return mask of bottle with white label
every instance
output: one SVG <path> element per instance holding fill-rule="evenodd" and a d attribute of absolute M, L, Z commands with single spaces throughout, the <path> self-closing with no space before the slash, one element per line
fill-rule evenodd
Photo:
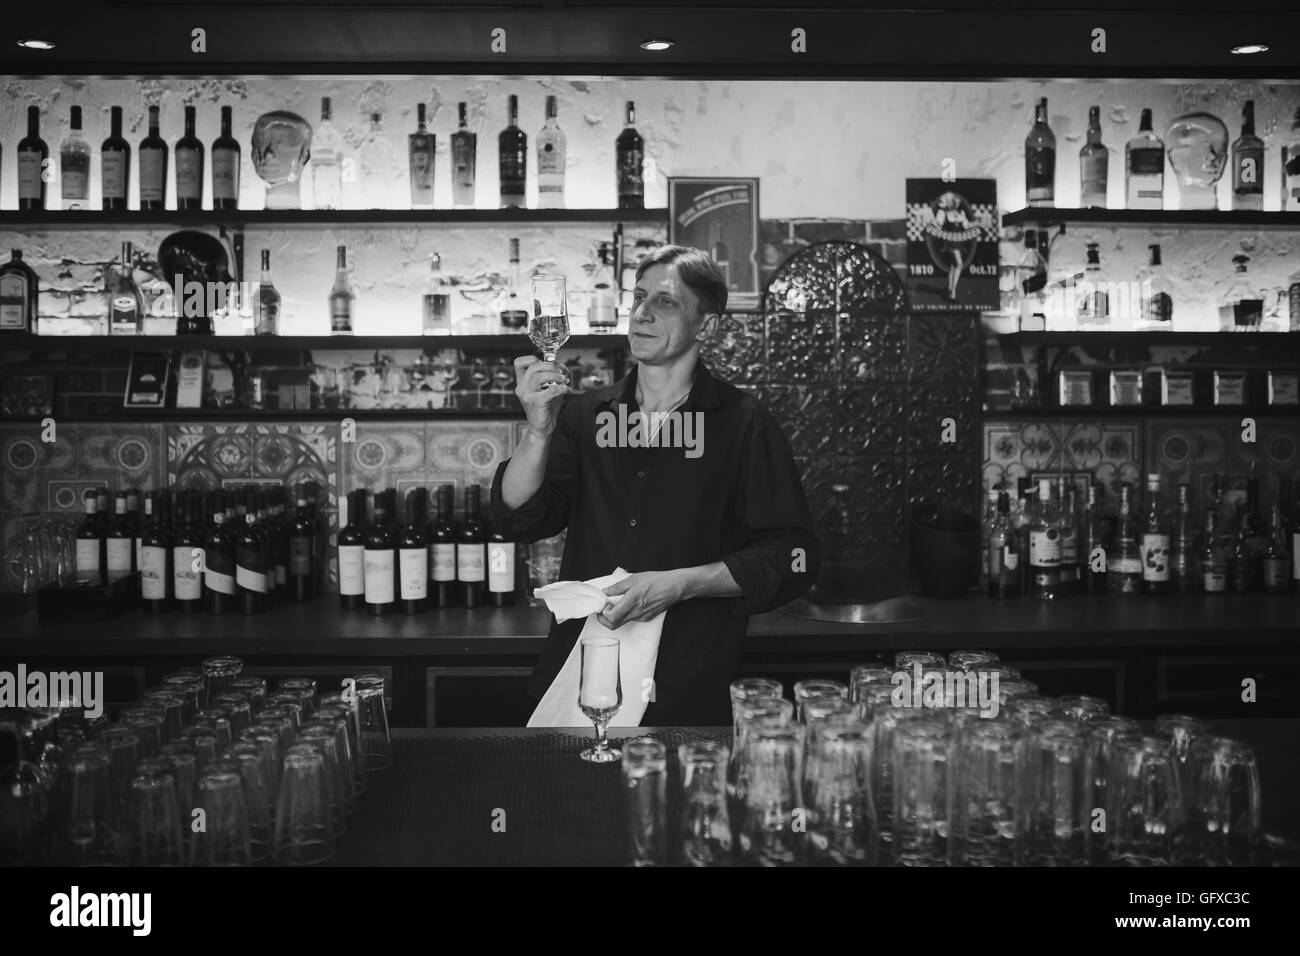
<path fill-rule="evenodd" d="M 235 567 L 235 536 L 227 518 L 226 510 L 228 503 L 224 492 L 217 490 L 213 507 L 212 526 L 205 540 L 204 561 L 206 606 L 209 613 L 220 614 L 232 613 L 236 610 Z"/>
<path fill-rule="evenodd" d="M 489 602 L 494 606 L 500 607 L 514 604 L 516 597 L 516 546 L 509 532 L 509 524 L 505 519 L 492 522 L 487 544 L 487 577 Z"/>
<path fill-rule="evenodd" d="M 205 150 L 202 142 L 195 136 L 196 116 L 196 107 L 186 105 L 184 109 L 184 134 L 175 144 L 175 189 L 177 210 L 197 210 L 202 208 Z"/>
<path fill-rule="evenodd" d="M 373 615 L 383 615 L 391 613 L 395 609 L 396 573 L 396 551 L 389 525 L 386 494 L 380 493 L 375 496 L 373 518 L 366 533 L 364 560 L 364 591 L 366 608 Z"/>
<path fill-rule="evenodd" d="M 18 193 L 18 209 L 23 210 L 42 210 L 46 208 L 46 164 L 49 156 L 47 144 L 39 136 L 40 109 L 36 106 L 28 106 L 28 135 L 20 141 L 17 148 Z"/>
<path fill-rule="evenodd" d="M 566 138 L 557 121 L 557 97 L 549 94 L 546 99 L 546 122 L 537 137 L 538 165 L 538 208 L 560 209 L 565 208 L 564 186 L 566 164 Z"/>
<path fill-rule="evenodd" d="M 1287 594 L 1291 589 L 1291 574 L 1292 560 L 1288 550 L 1287 536 L 1280 505 L 1274 502 L 1271 509 L 1269 540 L 1262 560 L 1263 582 L 1265 594 Z"/>
<path fill-rule="evenodd" d="M 70 129 L 60 146 L 60 173 L 63 210 L 83 210 L 88 208 L 91 153 L 89 144 L 82 134 L 82 108 L 74 105 L 70 110 Z"/>
<path fill-rule="evenodd" d="M 267 580 L 267 549 L 263 534 L 257 525 L 257 514 L 255 508 L 247 500 L 238 506 L 243 510 L 242 525 L 236 536 L 236 592 L 240 611 L 245 614 L 265 613 L 269 604 Z"/>
<path fill-rule="evenodd" d="M 1120 501 L 1114 546 L 1109 565 L 1109 589 L 1110 593 L 1130 595 L 1141 593 L 1143 574 L 1141 552 L 1138 542 L 1136 522 L 1132 514 L 1131 487 L 1125 483 L 1120 485 Z"/>
<path fill-rule="evenodd" d="M 486 573 L 486 530 L 481 519 L 481 487 L 477 485 L 468 485 L 465 494 L 465 518 L 457 533 L 457 571 L 461 601 L 466 608 L 473 608 L 482 604 Z"/>
<path fill-rule="evenodd" d="M 1168 594 L 1171 589 L 1171 537 L 1169 523 L 1164 513 L 1160 500 L 1160 480 L 1158 474 L 1149 474 L 1147 480 L 1147 510 L 1141 539 L 1142 593 L 1150 595 Z"/>
<path fill-rule="evenodd" d="M 241 148 L 237 139 L 232 136 L 232 108 L 224 105 L 221 109 L 221 134 L 212 144 L 212 197 L 214 210 L 237 210 L 240 185 Z"/>
<path fill-rule="evenodd" d="M 1200 571 L 1203 591 L 1208 594 L 1222 594 L 1227 592 L 1228 564 L 1228 554 L 1219 536 L 1219 511 L 1215 506 L 1207 509 L 1204 533 L 1205 545 L 1202 552 Z"/>
<path fill-rule="evenodd" d="M 129 523 L 127 513 L 127 492 L 120 491 L 115 494 L 114 507 L 114 516 L 111 528 L 106 530 L 105 551 L 108 581 L 131 574 L 135 569 L 134 535 Z"/>
<path fill-rule="evenodd" d="M 114 105 L 111 109 L 111 132 L 101 145 L 101 184 L 102 206 L 103 210 L 124 210 L 128 208 L 131 156 L 131 148 L 122 135 L 122 108 Z"/>
<path fill-rule="evenodd" d="M 160 497 L 158 492 L 150 491 L 145 496 L 145 527 L 142 537 L 140 563 L 142 606 L 147 613 L 160 613 L 170 610 L 171 572 L 171 540 L 160 511 Z"/>
<path fill-rule="evenodd" d="M 175 533 L 172 550 L 173 564 L 173 584 L 176 611 L 183 613 L 195 613 L 203 609 L 204 557 L 204 538 L 198 523 L 197 503 L 193 494 L 188 492 L 181 502 L 182 520 Z"/>
<path fill-rule="evenodd" d="M 1061 535 L 1055 509 L 1052 504 L 1051 479 L 1040 479 L 1038 493 L 1039 505 L 1029 532 L 1029 550 L 1031 581 L 1031 594 L 1043 600 L 1056 600 L 1060 594 Z"/>
<path fill-rule="evenodd" d="M 409 614 L 420 613 L 427 609 L 428 601 L 429 579 L 429 551 L 424 529 L 426 521 L 426 489 L 417 487 L 408 492 L 404 503 L 402 525 L 397 538 L 399 597 L 402 612 Z"/>
<path fill-rule="evenodd" d="M 1141 113 L 1138 133 L 1126 143 L 1125 151 L 1126 179 L 1126 205 L 1127 209 L 1158 210 L 1163 209 L 1163 197 L 1165 158 L 1165 144 L 1153 131 L 1151 109 L 1145 107 Z"/>
<path fill-rule="evenodd" d="M 104 538 L 96 508 L 97 494 L 95 489 L 87 489 L 83 496 L 83 508 L 84 516 L 76 532 L 76 558 L 75 567 L 77 581 L 90 581 L 96 586 L 102 584 L 104 575 L 102 556 L 104 549 Z"/>
<path fill-rule="evenodd" d="M 989 597 L 1002 599 L 1020 597 L 1020 551 L 1015 530 L 1011 525 L 1011 500 L 1005 491 L 998 491 L 997 516 L 989 530 L 988 553 L 988 581 Z"/>
<path fill-rule="evenodd" d="M 356 489 L 349 493 L 345 500 L 345 507 L 339 518 L 343 528 L 338 535 L 338 556 L 340 605 L 344 609 L 352 610 L 360 608 L 364 602 L 364 563 L 367 493 L 365 489 Z"/>
<path fill-rule="evenodd" d="M 446 484 L 439 486 L 435 496 L 436 514 L 427 534 L 429 547 L 430 595 L 433 605 L 440 608 L 451 607 L 457 605 L 458 593 L 457 583 L 456 537 L 457 529 L 454 520 L 454 486 Z"/>
<path fill-rule="evenodd" d="M 168 146 L 160 134 L 160 106 L 149 106 L 148 134 L 141 142 L 139 148 L 139 210 L 165 210 L 168 157 Z"/>
<path fill-rule="evenodd" d="M 0 264 L 0 333 L 37 334 L 38 328 L 39 276 L 24 262 L 21 249 L 12 249 L 10 261 Z"/>

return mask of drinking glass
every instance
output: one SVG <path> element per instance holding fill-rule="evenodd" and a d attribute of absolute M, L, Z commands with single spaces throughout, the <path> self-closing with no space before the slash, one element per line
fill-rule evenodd
<path fill-rule="evenodd" d="M 182 831 L 181 814 L 176 781 L 171 760 L 164 758 L 144 760 L 135 768 L 130 785 L 130 844 L 129 857 L 131 865 L 160 866 L 179 866 L 182 862 Z"/>
<path fill-rule="evenodd" d="M 802 833 L 795 829 L 796 813 L 802 809 L 800 795 L 805 729 L 783 715 L 758 717 L 747 731 L 745 765 L 746 776 L 744 818 L 739 830 L 738 848 L 741 862 L 764 866 L 792 865 L 797 862 Z"/>
<path fill-rule="evenodd" d="M 856 666 L 852 669 L 849 686 L 849 702 L 856 704 L 860 703 L 865 688 L 871 684 L 891 684 L 894 671 L 882 664 L 866 664 Z"/>
<path fill-rule="evenodd" d="M 1015 864 L 1020 851 L 1021 815 L 1023 727 L 1009 720 L 994 719 L 973 723 L 960 736 L 960 773 L 955 776 L 949 854 L 951 865 L 986 866 L 1009 866 Z"/>
<path fill-rule="evenodd" d="M 930 719 L 913 719 L 900 721 L 893 735 L 894 770 L 892 840 L 892 855 L 895 863 L 906 866 L 941 866 L 947 863 L 951 796 L 950 790 L 953 774 L 954 741 L 951 733 L 942 721 Z"/>
<path fill-rule="evenodd" d="M 331 774 L 330 787 L 336 837 L 342 835 L 345 829 L 345 818 L 355 807 L 349 798 L 350 786 L 344 775 L 345 769 L 340 758 L 333 729 L 326 725 L 313 724 L 305 727 L 299 737 L 299 742 L 314 745 L 324 754 L 327 771 Z"/>
<path fill-rule="evenodd" d="M 258 748 L 263 764 L 269 798 L 270 810 L 274 812 L 275 799 L 280 787 L 280 770 L 284 753 L 281 743 L 278 726 L 267 722 L 260 722 L 254 724 L 244 732 L 240 741 L 252 744 Z"/>
<path fill-rule="evenodd" d="M 471 360 L 469 379 L 470 383 L 474 385 L 476 390 L 476 408 L 481 410 L 483 406 L 482 389 L 491 382 L 491 376 L 485 359 L 479 355 Z"/>
<path fill-rule="evenodd" d="M 238 742 L 227 749 L 226 759 L 237 763 L 242 780 L 248 821 L 251 858 L 254 863 L 269 859 L 272 833 L 272 806 L 261 748 L 257 744 L 249 742 Z"/>
<path fill-rule="evenodd" d="M 805 700 L 815 697 L 833 694 L 848 700 L 848 687 L 843 683 L 838 681 L 826 679 L 810 679 L 796 682 L 793 689 L 796 715 L 796 721 L 803 723 L 803 704 Z"/>
<path fill-rule="evenodd" d="M 203 811 L 205 826 L 193 834 L 190 846 L 190 863 L 195 866 L 242 866 L 252 863 L 247 810 L 243 782 L 238 763 L 219 760 L 210 764 L 198 781 L 196 801 L 197 808 Z"/>
<path fill-rule="evenodd" d="M 185 674 L 171 674 L 163 677 L 162 687 L 177 693 L 182 697 L 184 704 L 182 711 L 182 722 L 187 723 L 192 720 L 195 714 L 206 705 L 206 698 L 204 692 L 204 685 L 202 679 Z"/>
<path fill-rule="evenodd" d="M 187 720 L 184 715 L 185 701 L 183 695 L 175 690 L 166 688 L 158 688 L 145 693 L 142 699 L 144 704 L 161 710 L 164 716 L 162 735 L 162 742 L 167 743 L 177 736 Z"/>
<path fill-rule="evenodd" d="M 230 686 L 232 690 L 241 692 L 248 695 L 251 713 L 255 713 L 265 706 L 267 695 L 267 683 L 265 678 L 249 675 L 244 675 L 231 682 Z"/>
<path fill-rule="evenodd" d="M 739 833 L 744 817 L 748 770 L 749 733 L 757 720 L 764 717 L 777 717 L 789 723 L 793 718 L 793 702 L 778 696 L 756 696 L 740 701 L 732 706 L 736 716 L 737 731 L 733 737 L 727 780 L 730 819 L 739 845 Z"/>
<path fill-rule="evenodd" d="M 115 812 L 118 819 L 125 819 L 128 811 L 128 799 L 131 774 L 139 759 L 139 739 L 132 728 L 119 724 L 105 726 L 96 740 L 107 750 L 110 762 L 109 769 L 115 803 Z"/>
<path fill-rule="evenodd" d="M 1002 709 L 1003 715 L 1024 727 L 1029 728 L 1045 719 L 1051 712 L 1057 709 L 1058 702 L 1055 698 L 1040 696 L 1020 696 L 1010 698 Z"/>
<path fill-rule="evenodd" d="M 257 723 L 267 725 L 273 728 L 279 737 L 279 747 L 282 755 L 294 741 L 297 728 L 294 721 L 294 712 L 288 707 L 274 707 L 268 706 L 254 716 Z"/>
<path fill-rule="evenodd" d="M 121 724 L 131 729 L 137 737 L 139 758 L 144 759 L 156 757 L 162 744 L 163 729 L 166 716 L 165 711 L 144 707 L 126 709 L 119 716 Z"/>
<path fill-rule="evenodd" d="M 1049 719 L 1030 731 L 1026 742 L 1024 769 L 1025 814 L 1023 831 L 1025 863 L 1034 866 L 1076 866 L 1084 863 L 1084 828 L 1092 822 L 1084 757 L 1084 740 L 1075 724 Z"/>
<path fill-rule="evenodd" d="M 1039 686 L 1033 682 L 1021 679 L 1006 679 L 999 677 L 998 688 L 1000 706 L 1005 707 L 1009 701 L 1017 697 L 1028 696 L 1039 696 Z"/>
<path fill-rule="evenodd" d="M 739 704 L 749 699 L 758 697 L 779 698 L 783 696 L 783 686 L 780 682 L 766 678 L 744 678 L 730 682 L 729 689 L 733 718 L 733 745 L 739 736 Z"/>
<path fill-rule="evenodd" d="M 241 691 L 237 691 L 233 689 L 219 695 L 216 700 L 217 705 L 227 707 L 227 717 L 231 726 L 232 737 L 237 738 L 252 722 L 251 718 L 252 710 L 249 696 Z"/>
<path fill-rule="evenodd" d="M 302 724 L 304 713 L 304 705 L 301 697 L 297 692 L 277 691 L 277 693 L 269 695 L 267 699 L 267 709 L 278 709 L 290 717 L 295 734 Z"/>
<path fill-rule="evenodd" d="M 923 670 L 941 668 L 947 663 L 944 655 L 938 652 L 918 650 L 897 651 L 894 661 L 896 668 L 909 670 L 917 663 L 921 664 Z"/>
<path fill-rule="evenodd" d="M 332 693 L 322 698 L 322 709 L 317 715 L 323 717 L 337 717 L 345 723 L 348 742 L 348 754 L 352 765 L 354 778 L 354 793 L 358 796 L 365 792 L 365 779 L 364 756 L 360 753 L 356 710 L 352 703 L 341 693 Z"/>
<path fill-rule="evenodd" d="M 215 656 L 204 659 L 201 664 L 206 701 L 213 701 L 217 695 L 229 689 L 231 682 L 239 677 L 243 666 L 241 658 L 231 656 Z"/>
<path fill-rule="evenodd" d="M 319 703 L 317 684 L 315 679 L 308 677 L 291 677 L 280 679 L 276 693 L 288 693 L 297 695 L 303 704 L 302 715 L 305 719 L 312 716 Z"/>
<path fill-rule="evenodd" d="M 559 349 L 565 344 L 570 334 L 567 306 L 566 279 L 563 275 L 539 274 L 531 278 L 531 291 L 533 307 L 529 323 L 529 337 L 542 354 L 543 360 L 548 363 L 555 363 Z"/>
<path fill-rule="evenodd" d="M 1070 717 L 1085 723 L 1096 718 L 1105 718 L 1110 716 L 1109 704 L 1103 698 L 1087 695 L 1064 695 L 1058 699 L 1058 709 Z"/>
<path fill-rule="evenodd" d="M 680 745 L 678 752 L 682 773 L 683 806 L 680 833 L 680 863 L 690 866 L 725 866 L 731 863 L 732 835 L 727 808 L 725 775 L 729 759 L 729 749 L 725 744 L 714 741 L 693 741 Z"/>
<path fill-rule="evenodd" d="M 623 748 L 622 776 L 627 814 L 632 866 L 664 866 L 668 860 L 668 843 L 666 827 L 666 795 L 667 759 L 664 744 L 652 738 L 629 740 Z"/>
<path fill-rule="evenodd" d="M 1192 716 L 1179 714 L 1165 714 L 1156 716 L 1154 724 L 1154 736 L 1165 741 L 1170 747 L 1181 775 L 1185 770 L 1192 742 L 1196 739 L 1210 735 L 1210 726 L 1205 722 Z M 1188 783 L 1184 778 L 1183 783 Z"/>
<path fill-rule="evenodd" d="M 351 741 L 348 730 L 348 715 L 339 709 L 322 707 L 310 725 L 304 728 L 304 736 L 309 729 L 318 728 L 326 730 L 333 738 L 336 758 L 340 769 L 340 781 L 345 812 L 350 814 L 354 812 L 359 791 L 357 787 L 357 776 Z"/>
<path fill-rule="evenodd" d="M 492 373 L 493 382 L 500 395 L 498 407 L 505 409 L 507 403 L 507 399 L 516 381 L 513 364 L 507 357 L 503 356 L 497 360 Z"/>
<path fill-rule="evenodd" d="M 277 806 L 273 845 L 273 857 L 279 863 L 291 865 L 308 865 L 323 862 L 334 854 L 334 841 L 327 773 L 324 756 L 310 744 L 296 744 L 289 748 L 284 760 Z"/>
<path fill-rule="evenodd" d="M 1183 865 L 1250 865 L 1253 861 L 1253 849 L 1261 827 L 1260 779 L 1254 752 L 1242 742 L 1220 737 L 1200 737 L 1192 742 L 1187 761 L 1185 799 L 1185 824 L 1176 841 L 1177 862 Z"/>
<path fill-rule="evenodd" d="M 1085 777 L 1088 790 L 1084 806 L 1089 818 L 1084 830 L 1085 858 L 1087 865 L 1104 865 L 1107 861 L 1104 832 L 1094 832 L 1091 824 L 1092 816 L 1098 808 L 1106 811 L 1116 742 L 1141 739 L 1141 727 L 1136 721 L 1125 717 L 1109 717 L 1093 720 L 1085 730 Z"/>
<path fill-rule="evenodd" d="M 192 725 L 183 728 L 178 740 L 187 743 L 193 748 L 196 758 L 197 771 L 201 774 L 209 763 L 217 758 L 217 739 L 215 731 L 208 725 Z"/>
<path fill-rule="evenodd" d="M 178 739 L 163 745 L 160 749 L 159 759 L 166 759 L 171 765 L 175 779 L 178 804 L 184 811 L 193 807 L 196 792 L 199 769 L 198 757 L 195 749 L 189 742 Z"/>
<path fill-rule="evenodd" d="M 75 866 L 116 865 L 122 863 L 125 847 L 124 820 L 118 813 L 110 775 L 110 758 L 106 750 L 96 742 L 78 746 L 71 753 L 65 769 L 66 790 L 64 819 L 60 834 L 67 848 L 67 863 Z"/>
<path fill-rule="evenodd" d="M 964 671 L 977 670 L 1000 665 L 1000 658 L 998 654 L 992 651 L 976 650 L 959 650 L 948 653 L 947 662 L 949 666 Z"/>
<path fill-rule="evenodd" d="M 360 753 L 364 755 L 366 772 L 384 769 L 392 764 L 392 747 L 383 688 L 370 685 L 362 686 L 359 682 L 356 689 L 357 698 Z"/>
<path fill-rule="evenodd" d="M 213 733 L 217 742 L 218 753 L 234 741 L 234 728 L 227 705 L 216 702 L 216 706 L 212 706 L 198 712 L 193 722 L 193 726 L 209 728 Z"/>
<path fill-rule="evenodd" d="M 622 697 L 620 667 L 620 643 L 616 638 L 590 637 L 581 639 L 581 671 L 578 707 L 595 725 L 597 737 L 595 746 L 582 751 L 581 758 L 590 762 L 603 763 L 619 760 L 622 756 L 619 750 L 610 746 L 606 733 L 608 722 L 621 708 Z"/>
<path fill-rule="evenodd" d="M 1177 758 L 1166 741 L 1153 737 L 1118 740 L 1114 746 L 1113 775 L 1108 784 L 1107 834 L 1106 845 L 1112 862 L 1140 866 L 1171 864 L 1175 831 L 1181 818 L 1181 795 Z"/>
<path fill-rule="evenodd" d="M 851 707 L 847 714 L 841 713 L 810 726 L 810 734 L 806 794 L 809 862 L 842 865 L 860 865 L 875 863 L 877 848 L 875 816 L 870 797 L 870 740 L 866 725 L 855 717 Z"/>

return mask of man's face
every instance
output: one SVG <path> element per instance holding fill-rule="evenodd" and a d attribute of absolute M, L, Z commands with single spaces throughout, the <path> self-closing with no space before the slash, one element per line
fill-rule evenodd
<path fill-rule="evenodd" d="M 688 352 L 700 336 L 708 317 L 701 314 L 699 301 L 695 293 L 679 280 L 675 264 L 657 264 L 646 270 L 635 286 L 629 333 L 629 349 L 636 361 L 649 365 L 668 365 Z"/>

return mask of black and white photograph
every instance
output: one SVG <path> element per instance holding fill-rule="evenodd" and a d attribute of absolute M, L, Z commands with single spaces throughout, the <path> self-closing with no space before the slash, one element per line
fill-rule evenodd
<path fill-rule="evenodd" d="M 533 870 L 603 871 L 592 889 L 648 891 L 666 870 L 755 870 L 821 870 L 787 914 L 842 922 L 838 903 L 868 892 L 883 927 L 932 907 L 1071 939 L 1248 940 L 1251 929 L 1285 932 L 1284 870 L 1300 865 L 1300 8 L 1291 0 L 1038 1 L 528 0 L 58 0 L 12 7 L 0 19 L 0 868 L 0 912 L 13 937 L 75 928 L 190 945 L 239 899 L 276 900 L 268 920 L 314 911 L 297 944 L 368 926 L 399 935 L 443 914 L 442 869 L 487 906 L 601 909 L 600 897 L 529 888 Z M 711 898 L 731 911 L 729 936 L 749 923 L 738 887 Z"/>

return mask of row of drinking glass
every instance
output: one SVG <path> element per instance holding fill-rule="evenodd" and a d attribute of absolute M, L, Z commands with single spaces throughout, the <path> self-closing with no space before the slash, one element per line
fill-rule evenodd
<path fill-rule="evenodd" d="M 29 715 L 23 779 L 27 782 L 18 830 L 27 862 L 55 862 L 67 865 L 246 865 L 270 859 L 286 864 L 312 864 L 329 858 L 365 786 L 365 774 L 392 764 L 382 674 L 368 674 L 346 679 L 340 692 L 319 696 L 314 678 L 284 678 L 271 694 L 263 677 L 241 676 L 242 663 L 235 657 L 219 657 L 165 676 L 160 686 L 146 692 L 139 705 L 119 712 L 117 722 L 80 720 L 68 711 L 49 710 Z"/>
<path fill-rule="evenodd" d="M 889 864 L 914 865 L 1248 865 L 1260 833 L 1260 783 L 1253 751 L 1242 743 L 1212 735 L 1207 724 L 1183 714 L 1157 717 L 1152 735 L 1131 719 L 1110 715 L 1106 701 L 1083 695 L 1049 698 L 990 652 L 962 651 L 947 657 L 930 652 L 902 652 L 893 668 L 869 664 L 854 668 L 850 682 L 802 681 L 794 685 L 794 701 L 785 700 L 781 683 L 761 678 L 736 681 L 731 688 L 734 722 L 732 746 L 712 741 L 690 742 L 679 747 L 681 806 L 675 849 L 670 848 L 665 818 L 666 750 L 653 738 L 631 741 L 622 748 L 633 863 L 646 866 L 674 860 L 687 865 Z M 944 708 L 897 706 L 894 674 L 918 664 L 937 678 L 998 675 L 999 714 L 990 717 L 952 697 L 959 680 L 948 679 Z"/>

